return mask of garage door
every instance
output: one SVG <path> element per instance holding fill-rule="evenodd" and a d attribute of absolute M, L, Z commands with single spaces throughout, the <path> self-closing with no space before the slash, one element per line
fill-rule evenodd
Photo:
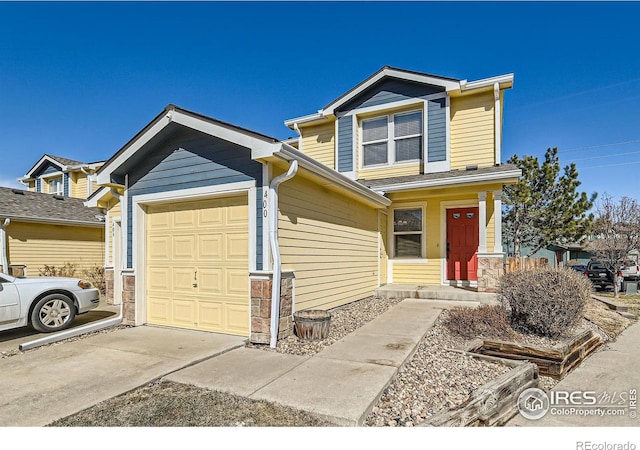
<path fill-rule="evenodd" d="M 249 335 L 248 248 L 248 216 L 247 195 L 234 197 L 149 206 L 147 210 L 146 261 L 147 268 L 146 279 L 147 323 L 247 336 Z"/>

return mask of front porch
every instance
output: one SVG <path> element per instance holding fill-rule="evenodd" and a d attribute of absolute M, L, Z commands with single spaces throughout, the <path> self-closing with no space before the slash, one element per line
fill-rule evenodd
<path fill-rule="evenodd" d="M 482 304 L 497 304 L 496 293 L 478 292 L 459 287 L 438 285 L 402 284 L 389 284 L 380 287 L 375 290 L 375 296 L 385 298 L 410 298 L 430 300 L 442 300 L 456 302 L 476 302 Z"/>

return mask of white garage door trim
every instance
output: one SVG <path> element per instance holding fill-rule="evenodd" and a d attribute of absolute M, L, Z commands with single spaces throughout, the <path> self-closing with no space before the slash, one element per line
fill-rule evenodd
<path fill-rule="evenodd" d="M 211 198 L 230 196 L 244 193 L 248 193 L 249 219 L 249 272 L 256 271 L 256 234 L 257 220 L 255 210 L 257 203 L 255 181 L 247 181 L 235 183 L 157 193 L 132 196 L 132 206 L 133 218 L 132 227 L 133 231 L 132 242 L 132 262 L 136 279 L 135 286 L 135 325 L 143 325 L 146 321 L 147 316 L 145 291 L 146 285 L 146 241 L 145 237 L 146 225 L 146 214 L 144 210 L 145 205 L 173 202 L 203 200 Z M 247 283 L 250 284 L 249 273 L 247 273 Z"/>

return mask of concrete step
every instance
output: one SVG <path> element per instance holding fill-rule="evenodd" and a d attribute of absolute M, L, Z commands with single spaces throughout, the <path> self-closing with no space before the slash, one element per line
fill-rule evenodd
<path fill-rule="evenodd" d="M 460 288 L 449 286 L 421 285 L 396 284 L 382 286 L 375 291 L 376 296 L 384 298 L 407 298 L 431 300 L 457 301 L 460 302 L 477 302 L 483 304 L 497 304 L 496 293 L 481 293 Z"/>

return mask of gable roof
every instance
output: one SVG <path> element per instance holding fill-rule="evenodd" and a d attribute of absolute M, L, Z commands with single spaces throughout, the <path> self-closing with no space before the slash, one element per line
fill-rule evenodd
<path fill-rule="evenodd" d="M 53 159 L 59 162 L 63 165 L 65 166 L 82 165 L 87 163 L 85 163 L 80 161 L 74 160 L 67 158 L 56 156 L 48 154 L 45 154 L 45 156 L 48 156 Z"/>
<path fill-rule="evenodd" d="M 459 93 L 479 89 L 493 88 L 494 84 L 498 83 L 501 89 L 511 88 L 513 84 L 513 73 L 471 82 L 463 80 L 403 69 L 388 66 L 384 66 L 376 72 L 336 99 L 315 113 L 287 120 L 283 123 L 290 128 L 294 129 L 297 124 L 307 123 L 325 120 L 335 115 L 337 109 L 368 89 L 384 79 L 395 79 L 439 87 L 449 93 Z"/>
<path fill-rule="evenodd" d="M 74 198 L 15 189 L 0 186 L 0 219 L 8 218 L 14 221 L 21 222 L 49 223 L 70 225 L 104 227 L 104 222 L 99 218 L 103 215 L 98 210 L 90 208 L 84 206 L 84 200 Z"/>
<path fill-rule="evenodd" d="M 43 163 L 49 162 L 57 166 L 62 170 L 67 170 L 74 168 L 86 167 L 102 163 L 101 161 L 88 163 L 67 158 L 48 154 L 44 154 L 27 173 L 24 177 L 17 179 L 20 181 L 26 181 L 33 178 L 33 174 L 41 167 Z"/>
<path fill-rule="evenodd" d="M 173 123 L 187 127 L 204 133 L 209 134 L 250 149 L 253 151 L 257 148 L 270 147 L 278 144 L 278 139 L 235 125 L 169 104 L 158 115 L 119 150 L 97 171 L 99 185 L 109 185 L 113 184 L 110 176 L 156 136 Z"/>

